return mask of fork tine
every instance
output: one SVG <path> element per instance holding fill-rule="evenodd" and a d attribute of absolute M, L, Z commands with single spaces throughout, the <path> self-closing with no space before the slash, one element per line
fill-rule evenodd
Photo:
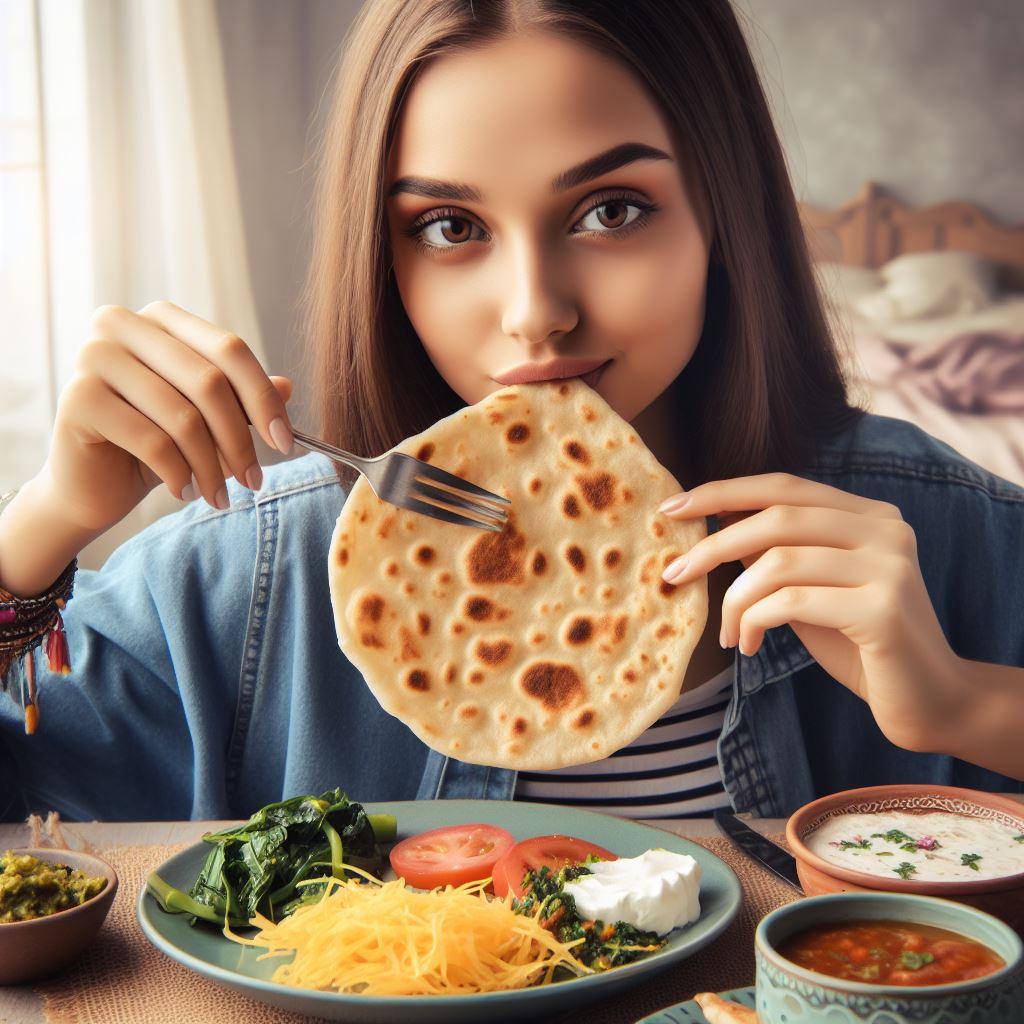
<path fill-rule="evenodd" d="M 401 506 L 411 511 L 417 512 L 436 519 L 457 525 L 473 527 L 492 532 L 501 532 L 502 527 L 495 522 L 488 522 L 463 516 L 442 507 L 421 501 L 409 495 L 401 502 Z"/>
<path fill-rule="evenodd" d="M 498 523 L 504 523 L 507 519 L 507 513 L 502 509 L 498 509 L 473 502 L 457 495 L 450 491 L 433 486 L 421 480 L 414 480 L 412 490 L 413 495 L 427 498 L 434 502 L 438 502 L 471 512 L 486 519 L 493 520 Z"/>
<path fill-rule="evenodd" d="M 428 463 L 417 460 L 420 464 L 416 467 L 417 475 L 437 483 L 441 483 L 458 491 L 463 492 L 503 505 L 511 505 L 510 499 L 489 491 L 462 478 L 440 469 Z"/>

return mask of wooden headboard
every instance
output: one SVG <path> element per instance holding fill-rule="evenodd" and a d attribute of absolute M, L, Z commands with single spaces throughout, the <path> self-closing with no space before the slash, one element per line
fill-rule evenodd
<path fill-rule="evenodd" d="M 973 203 L 952 201 L 917 209 L 905 205 L 887 194 L 875 183 L 867 182 L 857 197 L 835 210 L 824 210 L 801 203 L 801 213 L 812 255 L 815 259 L 874 268 L 899 255 L 921 251 L 954 250 L 972 252 L 996 261 L 1000 266 L 1002 287 L 1012 290 L 1024 290 L 1024 224 L 1012 226 L 999 225 Z"/>

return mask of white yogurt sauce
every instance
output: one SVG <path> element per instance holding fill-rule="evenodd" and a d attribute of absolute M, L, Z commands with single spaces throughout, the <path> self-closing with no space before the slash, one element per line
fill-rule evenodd
<path fill-rule="evenodd" d="M 916 881 L 970 881 L 1016 874 L 1024 871 L 1024 823 L 1013 827 L 999 821 L 942 811 L 924 812 L 893 811 L 889 812 L 838 814 L 802 838 L 806 846 L 820 858 L 838 866 L 883 877 L 904 877 Z"/>
<path fill-rule="evenodd" d="M 573 897 L 578 911 L 584 919 L 600 920 L 606 923 L 626 922 L 641 930 L 650 931 L 663 935 L 675 928 L 696 921 L 700 915 L 699 900 L 700 867 L 694 858 L 661 849 L 652 849 L 637 857 L 595 862 L 587 865 L 592 873 L 565 884 L 564 891 Z"/>

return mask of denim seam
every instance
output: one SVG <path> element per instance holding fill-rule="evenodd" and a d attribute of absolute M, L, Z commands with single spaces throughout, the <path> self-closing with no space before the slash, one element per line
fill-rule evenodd
<path fill-rule="evenodd" d="M 449 757 L 445 756 L 441 769 L 439 773 L 437 785 L 435 791 L 435 799 L 441 799 L 441 795 L 450 759 Z"/>
<path fill-rule="evenodd" d="M 266 626 L 272 576 L 271 569 L 276 551 L 278 535 L 277 523 L 278 513 L 276 502 L 261 503 L 257 508 L 257 556 L 254 571 L 247 630 L 239 680 L 235 719 L 226 759 L 226 792 L 229 801 L 233 800 L 238 782 L 255 701 L 257 676 L 262 648 L 262 641 Z"/>
<path fill-rule="evenodd" d="M 890 458 L 883 461 L 865 461 L 861 459 L 849 461 L 836 461 L 829 464 L 817 463 L 809 469 L 823 476 L 839 476 L 846 477 L 858 473 L 880 476 L 895 476 L 942 484 L 955 484 L 980 492 L 992 500 L 1016 505 L 1024 503 L 1024 492 L 1017 493 L 995 490 L 968 470 L 961 473 L 943 469 L 927 470 L 914 463 Z"/>

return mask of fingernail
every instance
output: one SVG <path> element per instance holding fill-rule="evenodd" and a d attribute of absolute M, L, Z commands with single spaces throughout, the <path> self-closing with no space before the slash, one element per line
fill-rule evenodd
<path fill-rule="evenodd" d="M 226 487 L 223 487 L 218 490 L 216 497 L 216 507 L 222 510 L 226 510 L 230 508 Z"/>
<path fill-rule="evenodd" d="M 743 656 L 747 657 L 751 656 L 752 652 L 748 652 L 742 640 L 740 640 L 738 644 L 739 651 Z"/>
<path fill-rule="evenodd" d="M 688 564 L 688 558 L 685 556 L 677 559 L 668 565 L 663 572 L 662 576 L 667 582 L 674 583 L 678 578 L 682 576 Z"/>
<path fill-rule="evenodd" d="M 282 418 L 278 417 L 271 421 L 269 425 L 269 432 L 278 450 L 285 454 L 289 454 L 292 450 L 294 443 L 294 438 L 291 431 L 288 426 Z"/>
<path fill-rule="evenodd" d="M 199 493 L 197 481 L 193 473 L 190 483 L 183 488 L 181 494 L 181 500 L 184 502 L 190 502 L 196 499 Z"/>
<path fill-rule="evenodd" d="M 659 506 L 658 511 L 661 513 L 673 513 L 682 509 L 690 501 L 690 496 L 686 494 L 678 494 L 667 499 Z"/>
<path fill-rule="evenodd" d="M 248 468 L 245 475 L 247 485 L 251 491 L 255 491 L 259 490 L 263 482 L 263 476 L 261 468 L 257 462 Z"/>
<path fill-rule="evenodd" d="M 720 632 L 720 639 L 719 637 L 720 646 L 724 649 L 728 646 L 726 640 L 725 629 L 724 631 L 724 624 Z"/>

